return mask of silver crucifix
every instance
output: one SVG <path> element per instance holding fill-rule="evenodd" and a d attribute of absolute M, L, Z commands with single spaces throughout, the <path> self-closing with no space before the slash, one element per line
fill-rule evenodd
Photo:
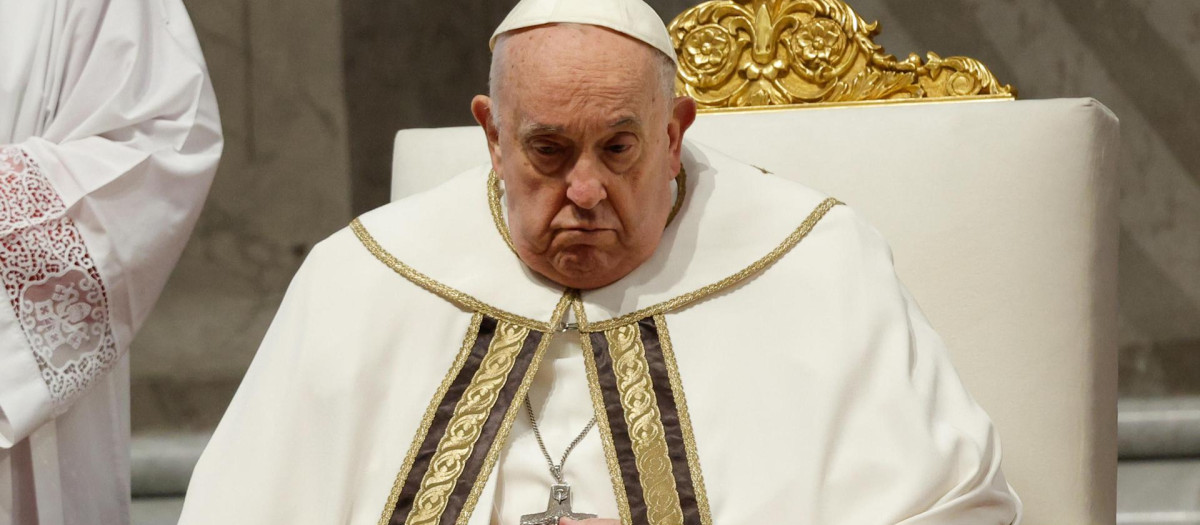
<path fill-rule="evenodd" d="M 573 513 L 571 506 L 571 489 L 570 485 L 563 483 L 551 485 L 549 501 L 547 510 L 542 513 L 522 515 L 520 525 L 557 525 L 560 519 L 564 517 L 574 520 L 581 520 L 595 518 L 595 514 Z"/>

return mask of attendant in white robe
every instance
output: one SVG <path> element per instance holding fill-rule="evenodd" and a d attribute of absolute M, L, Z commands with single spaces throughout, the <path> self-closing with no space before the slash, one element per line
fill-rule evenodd
<path fill-rule="evenodd" d="M 220 156 L 222 141 L 215 98 L 192 24 L 180 0 L 0 0 L 0 276 L 5 290 L 0 295 L 0 524 L 120 524 L 129 522 L 129 365 L 126 351 L 162 289 L 196 221 Z"/>
<path fill-rule="evenodd" d="M 559 524 L 559 517 L 595 516 L 588 524 L 1007 525 L 1019 521 L 1021 504 L 1001 473 L 1001 448 L 992 423 L 959 382 L 941 341 L 897 279 L 886 243 L 849 208 L 818 192 L 773 176 L 682 138 L 696 114 L 693 100 L 672 96 L 673 54 L 662 21 L 640 0 L 524 0 L 498 29 L 490 97 L 476 97 L 471 107 L 487 136 L 493 162 L 457 175 L 441 186 L 372 211 L 315 247 L 294 280 L 249 372 L 193 474 L 182 524 Z M 563 453 L 580 436 L 564 465 Z"/>

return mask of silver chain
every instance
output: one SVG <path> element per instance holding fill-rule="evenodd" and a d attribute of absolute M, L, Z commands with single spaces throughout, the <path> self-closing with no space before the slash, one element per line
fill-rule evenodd
<path fill-rule="evenodd" d="M 555 464 L 546 446 L 540 431 L 528 396 L 525 397 L 525 408 L 537 442 L 547 462 L 550 472 L 558 483 L 564 483 L 562 470 L 568 457 L 571 452 L 583 439 L 596 423 L 596 418 L 592 417 L 581 433 L 570 443 L 564 452 L 558 465 Z"/>

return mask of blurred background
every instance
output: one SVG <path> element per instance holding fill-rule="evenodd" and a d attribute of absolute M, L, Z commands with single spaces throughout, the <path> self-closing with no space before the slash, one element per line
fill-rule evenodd
<path fill-rule="evenodd" d="M 133 486 L 136 524 L 174 523 L 191 468 L 235 391 L 296 269 L 315 243 L 388 199 L 393 134 L 399 129 L 473 124 L 467 102 L 486 89 L 489 35 L 516 0 L 421 2 L 409 0 L 185 0 L 200 38 L 218 95 L 226 139 L 225 155 L 200 222 L 157 307 L 132 347 Z M 979 58 L 1024 98 L 1095 97 L 1113 110 L 1121 120 L 1120 359 L 1120 466 L 1119 524 L 1200 524 L 1200 2 L 1189 0 L 849 0 L 862 17 L 881 22 L 880 44 L 897 56 L 928 52 Z M 667 21 L 694 3 L 686 0 L 648 0 Z"/>

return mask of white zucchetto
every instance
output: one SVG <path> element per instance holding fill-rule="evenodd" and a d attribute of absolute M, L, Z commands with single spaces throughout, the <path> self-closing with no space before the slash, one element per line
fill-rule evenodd
<path fill-rule="evenodd" d="M 494 49 L 497 38 L 502 34 L 515 30 L 548 24 L 565 23 L 575 23 L 599 26 L 619 32 L 643 42 L 667 55 L 672 61 L 676 61 L 676 56 L 664 23 L 657 13 L 647 4 L 641 0 L 521 0 L 511 11 L 495 31 L 489 45 Z"/>

